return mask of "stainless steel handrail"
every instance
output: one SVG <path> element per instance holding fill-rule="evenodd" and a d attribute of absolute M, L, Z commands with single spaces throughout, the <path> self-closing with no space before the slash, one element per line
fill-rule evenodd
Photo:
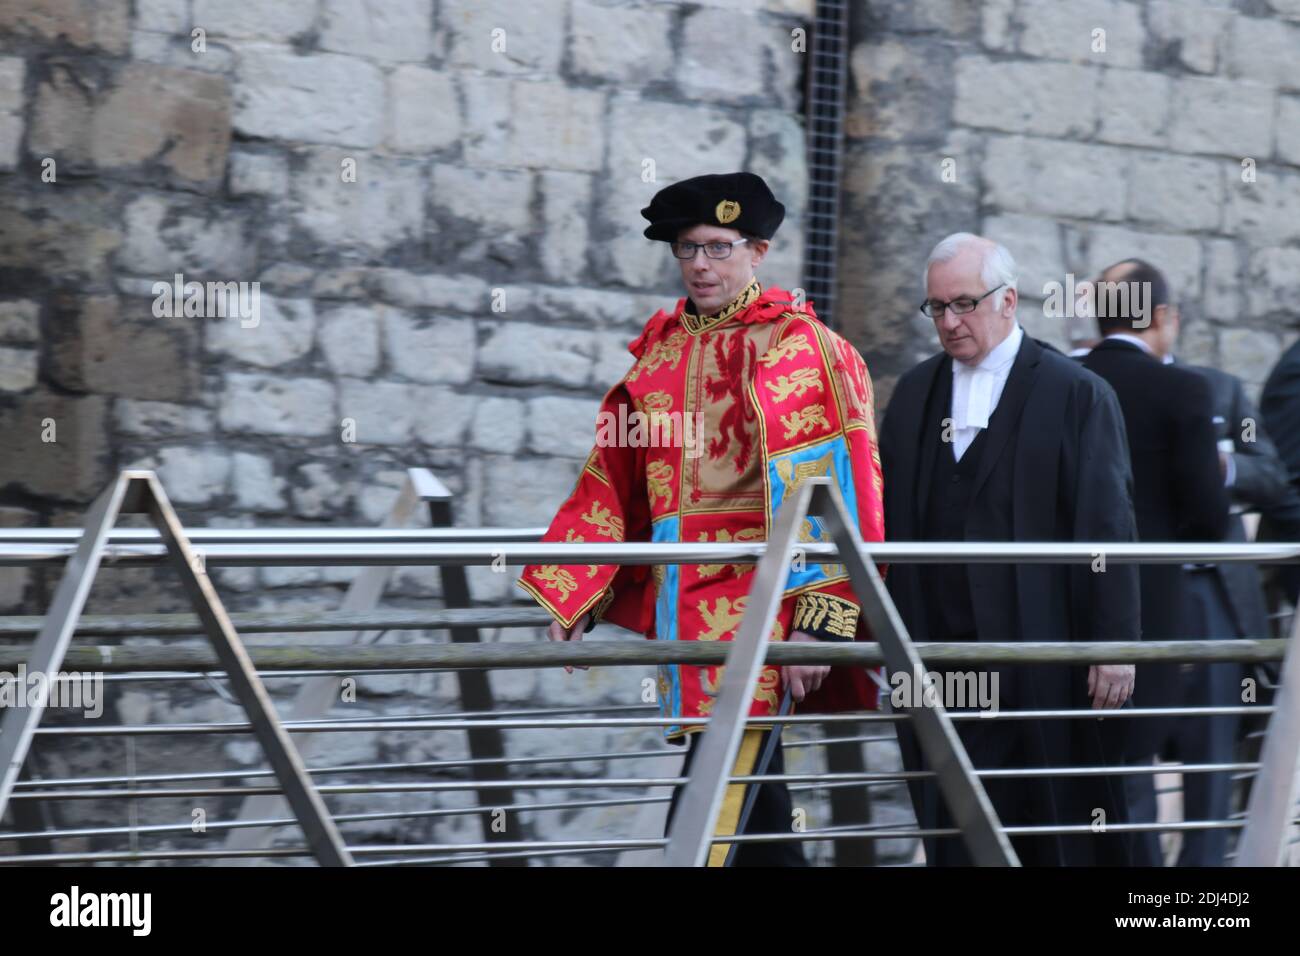
<path fill-rule="evenodd" d="M 542 562 L 623 564 L 754 563 L 771 556 L 767 544 L 540 543 L 541 529 L 183 529 L 173 521 L 169 532 L 205 566 L 461 566 Z M 574 664 L 724 663 L 738 648 L 634 641 L 590 641 L 575 645 L 435 645 L 247 648 L 250 664 L 283 675 L 476 671 L 498 667 L 547 667 Z M 784 557 L 853 565 L 860 595 L 867 563 L 1093 563 L 1100 557 L 1117 564 L 1209 562 L 1283 563 L 1300 560 L 1300 544 L 1236 544 L 991 542 L 852 543 L 841 533 L 834 543 L 799 543 Z M 925 666 L 1162 661 L 1274 661 L 1287 659 L 1287 640 L 914 645 L 902 638 Z M 389 716 L 356 720 L 283 721 L 281 731 L 297 734 L 603 728 L 650 728 L 683 721 L 657 717 L 561 717 L 563 713 L 600 713 L 600 707 L 509 713 Z M 549 619 L 533 606 L 498 609 L 229 615 L 229 622 L 251 633 L 444 629 L 475 626 L 538 627 Z M 275 775 L 261 770 L 24 781 L 13 786 L 13 801 L 247 796 L 280 794 L 282 786 L 162 787 L 163 782 L 242 780 Z M 220 662 L 202 648 L 71 645 L 62 663 L 126 680 L 221 677 Z M 572 775 L 530 780 L 455 779 L 317 784 L 312 790 L 325 795 L 575 789 L 650 790 L 687 783 L 682 777 L 586 777 Z M 513 842 L 507 839 L 465 844 L 427 844 L 388 848 L 341 846 L 342 853 L 370 857 L 402 852 L 406 858 L 382 863 L 436 862 L 600 853 L 667 846 L 667 839 Z M 968 769 L 968 781 L 1019 777 L 1221 773 L 1248 779 L 1268 760 L 1185 765 Z M 302 769 L 313 777 L 393 771 L 462 772 L 482 763 L 532 765 L 674 756 L 667 750 L 454 761 L 416 761 Z M 0 531 L 0 565 L 62 563 L 88 544 L 82 529 L 7 529 Z M 234 859 L 308 855 L 306 847 L 270 850 L 87 852 L 0 856 L 0 863 Z M 169 538 L 153 529 L 105 529 L 99 524 L 98 559 L 104 567 L 153 565 L 167 559 Z M 235 734 L 257 733 L 258 721 L 243 723 L 41 727 L 31 733 L 38 738 Z M 70 633 L 77 637 L 146 634 L 165 636 L 210 632 L 194 615 L 83 618 Z M 899 785 L 933 771 L 758 775 L 730 778 L 736 783 L 780 780 L 796 791 Z M 880 664 L 891 656 L 880 645 L 774 645 L 762 657 L 773 663 Z M 718 837 L 719 843 L 952 836 L 961 832 L 844 824 L 794 834 Z M 180 824 L 0 832 L 0 841 L 183 832 L 190 827 Z M 49 622 L 40 618 L 0 618 L 0 669 L 28 659 L 24 642 Z M 1106 712 L 1105 718 L 1274 714 L 1275 706 L 1261 704 L 1236 707 L 1137 708 Z M 871 713 L 745 719 L 742 723 L 856 725 L 916 719 L 917 713 Z M 944 720 L 1096 719 L 1093 711 L 948 712 Z M 1107 831 L 1237 829 L 1248 825 L 1237 812 L 1229 820 L 1110 825 Z M 486 813 L 480 806 L 326 817 L 334 823 Z M 667 797 L 629 795 L 623 799 L 509 805 L 516 813 L 582 805 L 620 806 L 663 802 Z M 1092 832 L 1089 826 L 999 827 L 1000 836 Z M 218 831 L 288 826 L 301 821 L 278 816 L 266 820 L 217 822 Z M 785 743 L 791 749 L 892 738 L 856 735 Z M 1260 845 L 1274 848 L 1276 831 L 1268 832 Z M 687 721 L 707 729 L 712 720 Z"/>
<path fill-rule="evenodd" d="M 375 544 L 349 543 L 215 543 L 196 548 L 209 566 L 386 566 L 471 565 L 555 563 L 560 564 L 652 564 L 757 563 L 766 551 L 766 543 L 571 543 L 522 541 L 518 543 Z M 881 563 L 1024 563 L 1091 564 L 1103 555 L 1108 563 L 1166 564 L 1243 562 L 1258 563 L 1288 563 L 1300 560 L 1300 544 L 1276 543 L 962 542 L 882 542 L 869 545 L 869 557 Z M 75 544 L 0 544 L 0 566 L 63 563 L 75 552 Z M 104 564 L 129 566 L 159 564 L 167 559 L 163 545 L 143 544 L 105 544 L 103 551 Z M 844 563 L 835 544 L 801 542 L 794 551 L 813 563 Z"/>

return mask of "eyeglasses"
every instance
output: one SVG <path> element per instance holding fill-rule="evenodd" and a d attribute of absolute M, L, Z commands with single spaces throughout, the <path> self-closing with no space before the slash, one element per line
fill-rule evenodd
<path fill-rule="evenodd" d="M 673 254 L 676 258 L 687 260 L 693 260 L 698 250 L 703 249 L 708 258 L 718 260 L 731 257 L 733 247 L 747 242 L 746 237 L 731 242 L 723 241 L 715 241 L 701 244 L 692 242 L 678 241 L 670 243 Z"/>
<path fill-rule="evenodd" d="M 961 297 L 946 303 L 936 299 L 924 301 L 919 308 L 927 317 L 934 318 L 941 317 L 945 309 L 949 309 L 955 314 L 966 314 L 974 311 L 981 301 L 1006 284 L 1002 283 L 977 298 Z"/>

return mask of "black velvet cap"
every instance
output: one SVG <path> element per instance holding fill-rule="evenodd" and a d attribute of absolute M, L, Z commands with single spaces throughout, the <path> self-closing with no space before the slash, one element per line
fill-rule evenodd
<path fill-rule="evenodd" d="M 760 176 L 746 171 L 726 174 L 710 174 L 683 180 L 661 189 L 640 213 L 651 223 L 643 232 L 651 240 L 675 241 L 680 230 L 701 224 L 723 226 L 770 240 L 784 219 L 785 209 Z"/>

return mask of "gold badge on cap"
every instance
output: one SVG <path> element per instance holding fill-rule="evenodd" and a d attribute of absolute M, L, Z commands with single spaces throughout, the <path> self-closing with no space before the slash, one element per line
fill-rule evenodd
<path fill-rule="evenodd" d="M 723 200 L 717 206 L 715 210 L 715 215 L 719 223 L 725 225 L 734 221 L 741 215 L 741 208 L 738 202 L 730 200 Z"/>

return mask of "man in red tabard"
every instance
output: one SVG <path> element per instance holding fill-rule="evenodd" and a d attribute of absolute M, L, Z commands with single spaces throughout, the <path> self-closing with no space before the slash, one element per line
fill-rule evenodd
<path fill-rule="evenodd" d="M 725 542 L 765 540 L 782 501 L 808 476 L 831 476 L 866 542 L 883 540 L 882 484 L 870 377 L 859 353 L 784 289 L 761 286 L 754 275 L 785 212 L 759 176 L 743 172 L 696 177 L 667 186 L 644 209 L 647 238 L 668 243 L 679 264 L 688 297 L 652 317 L 629 349 L 637 361 L 603 399 L 594 447 L 572 493 L 551 524 L 543 541 Z M 577 640 L 599 618 L 659 640 L 731 640 L 744 613 L 754 565 L 665 565 L 661 566 L 537 565 L 526 567 L 518 583 L 552 614 L 551 640 Z M 772 640 L 851 641 L 859 636 L 859 606 L 841 565 L 807 565 L 791 572 Z M 755 689 L 750 716 L 776 716 L 786 687 L 802 712 L 874 709 L 876 690 L 863 668 L 767 665 Z M 720 686 L 720 666 L 661 665 L 657 694 L 663 715 L 683 720 L 665 731 L 674 743 L 694 739 L 690 719 L 708 716 Z M 789 832 L 792 803 L 784 784 L 760 785 L 745 832 Z M 736 865 L 805 865 L 797 841 L 743 844 L 734 857 Z M 749 774 L 769 730 L 757 727 L 745 733 L 734 773 Z M 745 787 L 731 785 L 719 820 L 718 835 L 735 834 Z M 816 519 L 804 521 L 801 540 L 820 541 L 825 531 Z M 729 847 L 715 844 L 709 865 L 721 864 Z M 783 772 L 779 746 L 767 772 Z"/>

